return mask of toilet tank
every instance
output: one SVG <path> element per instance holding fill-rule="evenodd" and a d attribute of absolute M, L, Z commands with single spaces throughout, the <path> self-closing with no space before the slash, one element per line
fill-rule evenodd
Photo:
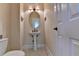
<path fill-rule="evenodd" d="M 4 54 L 6 52 L 8 43 L 8 38 L 3 38 L 1 39 L 0 40 L 0 56 Z"/>

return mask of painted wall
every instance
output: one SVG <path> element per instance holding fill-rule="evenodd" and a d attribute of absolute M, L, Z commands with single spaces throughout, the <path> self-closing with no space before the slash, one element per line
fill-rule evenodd
<path fill-rule="evenodd" d="M 4 35 L 3 36 L 3 37 L 7 37 L 9 40 L 8 45 L 9 43 L 8 47 L 10 48 L 10 44 L 11 34 L 10 30 L 11 32 L 11 7 L 10 6 L 12 5 L 8 4 L 4 3 L 6 4 L 0 4 L 0 34 Z"/>
<path fill-rule="evenodd" d="M 9 3 L 2 4 L 4 3 L 0 4 L 0 34 L 4 35 L 3 36 L 3 37 L 7 37 L 8 39 L 8 50 L 17 49 L 19 49 L 20 45 L 19 47 L 20 43 L 19 41 L 21 40 L 19 40 L 20 36 L 19 32 L 20 34 L 20 27 L 19 22 L 20 24 L 19 19 L 19 12 L 20 14 L 19 9 L 19 4 L 7 4 Z"/>
<path fill-rule="evenodd" d="M 11 4 L 11 49 L 20 49 L 20 4 Z"/>
<path fill-rule="evenodd" d="M 54 29 L 53 31 L 53 28 L 57 27 L 57 20 L 55 19 L 54 10 L 54 5 L 52 4 L 45 4 L 44 7 L 46 20 L 45 23 L 45 38 L 46 46 L 51 53 L 51 55 L 55 55 L 56 51 L 56 43 L 57 33 Z"/>
<path fill-rule="evenodd" d="M 0 35 L 4 34 L 3 33 L 2 27 L 3 28 L 2 26 L 3 22 L 0 18 Z"/>
<path fill-rule="evenodd" d="M 32 40 L 34 39 L 32 38 L 30 33 L 32 30 L 32 28 L 29 22 L 29 18 L 30 12 L 26 11 L 26 13 L 24 17 L 24 31 L 23 29 L 24 33 L 23 35 L 24 35 L 23 45 L 27 48 L 32 48 L 33 44 Z M 45 43 L 44 38 L 45 40 L 44 31 L 44 15 L 43 11 L 39 11 L 41 12 L 38 12 L 40 16 L 40 21 L 41 23 L 40 28 L 40 32 L 41 32 L 39 37 L 37 41 L 39 43 L 37 43 L 39 47 L 43 47 L 44 45 L 44 41 Z"/>
<path fill-rule="evenodd" d="M 23 29 L 24 21 L 21 21 L 21 17 L 24 18 L 23 9 L 23 4 L 20 4 L 20 48 L 23 49 L 23 38 L 24 34 L 23 36 L 24 32 L 23 34 L 24 28 Z"/>

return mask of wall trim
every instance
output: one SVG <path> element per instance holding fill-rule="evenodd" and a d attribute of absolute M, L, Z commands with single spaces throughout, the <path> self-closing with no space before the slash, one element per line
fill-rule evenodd
<path fill-rule="evenodd" d="M 48 47 L 46 45 L 46 51 L 47 49 L 48 56 L 53 56 L 53 55 Z"/>

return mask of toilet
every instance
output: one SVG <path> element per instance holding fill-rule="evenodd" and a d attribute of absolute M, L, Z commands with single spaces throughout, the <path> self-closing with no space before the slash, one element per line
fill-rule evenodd
<path fill-rule="evenodd" d="M 3 38 L 1 39 L 0 40 L 0 56 L 25 56 L 25 55 L 24 51 L 18 50 L 14 50 L 6 52 L 8 43 L 8 38 Z"/>
<path fill-rule="evenodd" d="M 14 51 L 10 51 L 4 54 L 4 56 L 25 56 L 25 53 L 23 51 L 17 50 L 12 50 Z"/>

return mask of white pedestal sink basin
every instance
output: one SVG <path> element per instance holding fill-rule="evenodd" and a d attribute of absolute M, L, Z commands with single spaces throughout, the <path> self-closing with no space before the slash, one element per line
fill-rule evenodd
<path fill-rule="evenodd" d="M 33 37 L 34 42 L 34 46 L 33 49 L 36 50 L 37 50 L 37 41 L 36 43 L 37 39 L 37 34 L 39 37 L 40 31 L 36 32 L 32 32 L 30 33 Z"/>

